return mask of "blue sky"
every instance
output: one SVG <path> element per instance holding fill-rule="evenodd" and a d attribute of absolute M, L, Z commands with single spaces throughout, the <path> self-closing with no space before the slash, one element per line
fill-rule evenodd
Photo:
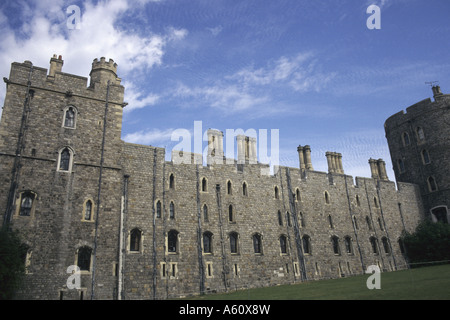
<path fill-rule="evenodd" d="M 11 62 L 30 60 L 34 65 L 48 68 L 52 54 L 62 55 L 64 60 L 63 71 L 88 77 L 92 60 L 101 57 L 112 58 L 118 65 L 118 74 L 125 88 L 125 101 L 129 103 L 124 112 L 122 137 L 125 141 L 167 148 L 168 156 L 178 141 L 170 141 L 173 130 L 182 128 L 193 132 L 194 121 L 202 121 L 202 129 L 215 128 L 225 132 L 229 129 L 279 130 L 280 164 L 298 168 L 297 145 L 311 145 L 314 170 L 327 171 L 325 151 L 342 152 L 344 171 L 353 176 L 370 177 L 369 158 L 383 158 L 387 163 L 389 179 L 394 178 L 383 126 L 387 117 L 432 95 L 431 89 L 425 82 L 438 80 L 444 94 L 450 92 L 449 72 L 450 68 L 450 24 L 448 20 L 449 0 L 322 0 L 199 0 L 31 1 L 5 1 L 0 4 L 0 74 L 8 78 Z M 366 21 L 372 16 L 365 11 L 372 3 L 380 7 L 381 29 L 367 29 Z M 80 7 L 79 29 L 68 29 L 67 20 L 72 16 L 65 11 L 71 4 Z M 4 100 L 5 86 L 0 87 L 0 99 Z"/>

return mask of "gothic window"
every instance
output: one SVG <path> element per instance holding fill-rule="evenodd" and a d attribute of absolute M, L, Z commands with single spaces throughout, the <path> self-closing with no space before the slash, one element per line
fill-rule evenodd
<path fill-rule="evenodd" d="M 159 199 L 156 203 L 156 216 L 157 218 L 161 218 L 162 214 L 161 200 L 160 202 Z"/>
<path fill-rule="evenodd" d="M 429 154 L 427 150 L 422 150 L 422 152 L 421 152 L 423 164 L 428 164 L 430 163 L 430 159 Z"/>
<path fill-rule="evenodd" d="M 178 231 L 174 230 L 170 230 L 168 233 L 167 243 L 168 247 L 168 252 L 171 253 L 177 253 L 178 251 L 178 235 L 179 235 Z"/>
<path fill-rule="evenodd" d="M 171 219 L 175 219 L 175 206 L 173 201 L 171 201 L 169 207 L 169 218 Z"/>
<path fill-rule="evenodd" d="M 390 252 L 390 248 L 388 240 L 386 237 L 383 237 L 382 240 L 383 247 L 386 254 L 389 254 Z"/>
<path fill-rule="evenodd" d="M 302 240 L 303 250 L 304 254 L 311 254 L 311 240 L 309 236 L 308 235 L 304 235 L 302 238 Z"/>
<path fill-rule="evenodd" d="M 402 135 L 403 145 L 406 146 L 410 145 L 410 138 L 408 133 L 406 132 L 405 131 Z"/>
<path fill-rule="evenodd" d="M 202 179 L 201 188 L 202 192 L 207 192 L 207 179 L 205 178 Z"/>
<path fill-rule="evenodd" d="M 352 254 L 353 252 L 352 245 L 352 241 L 350 237 L 349 236 L 345 236 L 347 237 L 344 237 L 344 241 L 347 255 L 348 254 Z"/>
<path fill-rule="evenodd" d="M 331 203 L 330 202 L 330 196 L 328 192 L 329 191 L 325 191 L 324 196 L 326 205 L 327 204 Z"/>
<path fill-rule="evenodd" d="M 332 236 L 332 239 L 331 237 L 333 251 L 335 255 L 340 255 L 339 238 L 336 236 Z"/>
<path fill-rule="evenodd" d="M 20 208 L 19 215 L 22 216 L 30 216 L 31 214 L 32 209 L 35 196 L 33 193 L 29 192 L 25 192 L 21 194 Z"/>
<path fill-rule="evenodd" d="M 231 181 L 228 181 L 227 184 L 227 194 L 230 195 L 232 194 L 232 185 Z"/>
<path fill-rule="evenodd" d="M 283 226 L 282 214 L 280 210 L 278 212 L 278 222 L 279 226 Z"/>
<path fill-rule="evenodd" d="M 248 196 L 248 193 L 247 186 L 246 182 L 244 182 L 242 188 L 243 192 L 243 196 Z"/>
<path fill-rule="evenodd" d="M 233 205 L 230 204 L 228 210 L 229 222 L 234 222 L 235 220 L 234 212 L 233 209 Z"/>
<path fill-rule="evenodd" d="M 76 115 L 77 113 L 75 108 L 71 106 L 70 106 L 66 108 L 64 112 L 64 127 L 69 128 L 75 128 Z"/>
<path fill-rule="evenodd" d="M 423 141 L 425 138 L 423 129 L 421 127 L 417 127 L 416 131 L 418 140 L 421 141 Z"/>
<path fill-rule="evenodd" d="M 280 243 L 280 247 L 281 251 L 282 254 L 286 254 L 287 252 L 287 240 L 286 236 L 282 235 L 279 239 Z"/>
<path fill-rule="evenodd" d="M 61 171 L 70 171 L 72 163 L 72 156 L 73 154 L 70 148 L 66 147 L 60 151 L 59 156 L 58 170 Z"/>
<path fill-rule="evenodd" d="M 140 230 L 136 228 L 130 232 L 130 251 L 133 252 L 139 252 L 141 249 L 141 242 L 142 234 Z"/>
<path fill-rule="evenodd" d="M 261 235 L 259 234 L 254 234 L 252 237 L 253 241 L 254 253 L 258 254 L 262 254 L 262 242 Z"/>
<path fill-rule="evenodd" d="M 230 240 L 230 250 L 232 254 L 237 254 L 238 252 L 238 234 L 235 232 L 231 232 L 229 236 Z"/>
<path fill-rule="evenodd" d="M 203 252 L 211 254 L 213 252 L 212 249 L 212 244 L 213 234 L 210 232 L 206 232 L 204 233 L 203 234 Z"/>
<path fill-rule="evenodd" d="M 78 249 L 77 260 L 77 265 L 80 269 L 82 271 L 90 271 L 91 265 L 91 259 L 92 249 L 86 246 L 84 246 Z"/>
<path fill-rule="evenodd" d="M 87 200 L 84 204 L 83 220 L 88 221 L 92 221 L 93 219 L 93 212 L 94 208 L 93 201 L 91 200 Z"/>
<path fill-rule="evenodd" d="M 206 204 L 203 207 L 203 218 L 205 222 L 206 222 L 210 221 L 207 219 L 209 219 L 208 214 L 208 208 Z"/>
<path fill-rule="evenodd" d="M 437 189 L 437 187 L 435 179 L 433 177 L 429 177 L 427 181 L 428 183 L 429 191 L 432 192 L 436 191 Z"/>
<path fill-rule="evenodd" d="M 374 237 L 370 237 L 370 242 L 372 250 L 373 255 L 374 254 L 378 254 L 378 246 L 377 239 Z"/>

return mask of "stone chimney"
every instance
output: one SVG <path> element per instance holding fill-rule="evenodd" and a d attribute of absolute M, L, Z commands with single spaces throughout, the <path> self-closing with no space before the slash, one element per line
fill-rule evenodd
<path fill-rule="evenodd" d="M 223 141 L 223 132 L 222 132 L 218 130 L 210 129 L 207 131 L 208 141 L 208 146 L 207 163 L 210 164 L 223 164 L 224 162 Z"/>
<path fill-rule="evenodd" d="M 305 145 L 307 146 L 298 146 L 297 150 L 299 155 L 299 162 L 300 168 L 302 171 L 306 169 L 307 170 L 314 170 L 312 165 L 311 156 L 311 149 L 309 145 Z"/>
<path fill-rule="evenodd" d="M 237 135 L 236 138 L 237 142 L 238 162 L 240 164 L 248 163 L 251 164 L 256 164 L 257 162 L 256 143 L 257 142 L 256 138 L 249 137 L 242 135 Z"/>
<path fill-rule="evenodd" d="M 433 86 L 432 89 L 434 98 L 436 99 L 436 97 L 441 96 L 444 94 L 441 91 L 440 86 Z"/>
<path fill-rule="evenodd" d="M 50 77 L 54 78 L 56 72 L 60 72 L 62 71 L 62 67 L 64 62 L 61 55 L 60 54 L 58 58 L 56 54 L 54 54 L 52 58 L 50 60 L 50 67 L 48 77 Z"/>
<path fill-rule="evenodd" d="M 328 172 L 331 173 L 335 173 L 344 174 L 344 172 L 342 162 L 342 155 L 341 153 L 331 152 L 326 152 L 327 161 L 328 165 Z"/>
<path fill-rule="evenodd" d="M 378 179 L 387 181 L 389 180 L 387 176 L 386 166 L 385 162 L 381 159 L 376 160 L 371 158 L 369 161 L 371 172 L 372 178 L 374 179 Z"/>

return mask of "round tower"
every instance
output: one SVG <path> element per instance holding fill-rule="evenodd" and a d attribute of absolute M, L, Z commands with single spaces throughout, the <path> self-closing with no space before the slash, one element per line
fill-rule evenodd
<path fill-rule="evenodd" d="M 91 83 L 91 87 L 95 83 L 100 83 L 105 86 L 110 80 L 110 84 L 115 84 L 119 85 L 121 80 L 121 79 L 117 77 L 117 63 L 115 63 L 113 59 L 109 59 L 107 62 L 104 56 L 99 59 L 95 58 L 92 64 L 92 68 L 90 73 Z"/>
<path fill-rule="evenodd" d="M 432 86 L 434 101 L 429 98 L 415 104 L 406 109 L 406 113 L 402 111 L 389 117 L 385 123 L 385 132 L 391 156 L 393 167 L 397 182 L 404 182 L 413 183 L 419 186 L 426 216 L 434 221 L 439 221 L 450 224 L 450 98 L 450 94 L 442 94 L 438 86 Z"/>

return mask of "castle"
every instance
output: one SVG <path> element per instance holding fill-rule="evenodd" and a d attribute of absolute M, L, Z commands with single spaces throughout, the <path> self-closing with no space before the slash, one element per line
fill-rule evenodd
<path fill-rule="evenodd" d="M 255 159 L 255 139 L 237 135 L 238 149 L 237 160 L 222 162 L 223 158 L 223 133 L 217 130 L 208 130 L 208 161 L 203 165 L 200 154 L 177 154 L 193 161 L 166 161 L 164 148 L 127 143 L 121 140 L 122 113 L 125 106 L 123 89 L 114 60 L 94 59 L 90 79 L 62 72 L 63 59 L 54 55 L 48 69 L 35 66 L 29 61 L 12 64 L 9 78 L 4 78 L 7 88 L 0 128 L 0 209 L 3 224 L 19 230 L 28 249 L 26 259 L 27 275 L 17 299 L 166 299 L 184 296 L 363 274 L 369 265 L 377 265 L 383 271 L 392 271 L 408 267 L 400 237 L 404 230 L 412 231 L 427 214 L 441 221 L 448 216 L 448 136 L 441 133 L 448 118 L 449 96 L 436 95 L 436 102 L 424 101 L 385 122 L 394 162 L 403 158 L 405 168 L 396 169 L 397 185 L 387 178 L 384 160 L 369 159 L 372 178 L 351 177 L 345 174 L 341 154 L 327 151 L 328 172 L 314 171 L 309 146 L 298 146 L 299 168 L 281 167 L 273 174 L 262 174 L 269 167 Z M 420 125 L 426 139 L 416 151 L 413 131 L 419 126 L 419 113 L 431 114 L 429 119 L 420 117 Z M 417 156 L 426 145 L 431 165 L 422 170 Z M 409 133 L 409 149 L 399 143 L 403 132 Z M 418 122 L 408 127 L 414 117 Z M 424 182 L 431 185 L 425 191 Z M 434 178 L 435 188 L 428 176 Z"/>

